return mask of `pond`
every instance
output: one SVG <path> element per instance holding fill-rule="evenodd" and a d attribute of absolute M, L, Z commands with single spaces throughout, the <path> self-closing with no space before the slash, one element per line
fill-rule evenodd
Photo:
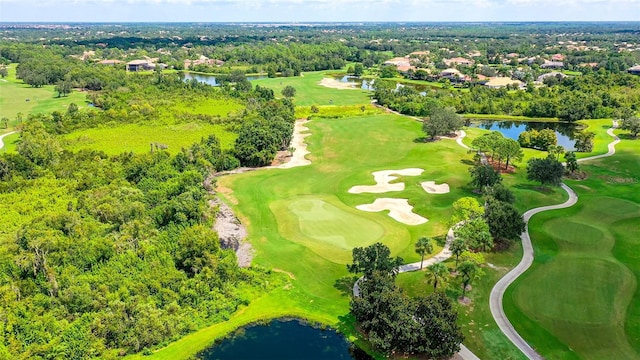
<path fill-rule="evenodd" d="M 276 320 L 267 325 L 254 325 L 240 329 L 234 334 L 200 353 L 197 358 L 205 360 L 224 359 L 303 359 L 307 360 L 334 359 L 356 359 L 360 360 L 371 359 L 367 354 L 355 347 L 336 331 L 319 329 L 295 320 Z"/>
<path fill-rule="evenodd" d="M 472 122 L 470 127 L 481 128 L 487 130 L 498 131 L 506 137 L 516 140 L 522 132 L 534 129 L 538 131 L 544 129 L 550 129 L 554 130 L 558 139 L 558 145 L 564 146 L 565 150 L 571 151 L 575 151 L 575 144 L 574 135 L 578 129 L 578 125 L 569 123 L 553 122 L 529 122 L 507 121 L 500 121 L 488 120 L 486 121 Z"/>
<path fill-rule="evenodd" d="M 349 75 L 344 75 L 346 76 L 340 76 L 334 77 L 341 82 L 354 84 L 358 87 L 364 90 L 368 90 L 373 91 L 375 90 L 374 85 L 374 80 L 370 80 L 362 79 L 358 77 Z"/>
<path fill-rule="evenodd" d="M 216 76 L 212 75 L 201 74 L 197 74 L 188 72 L 183 73 L 184 76 L 183 81 L 189 81 L 194 79 L 200 82 L 205 83 L 212 86 L 221 86 L 216 80 Z M 246 76 L 249 81 L 260 79 L 268 77 L 263 75 L 259 75 L 257 76 Z"/>

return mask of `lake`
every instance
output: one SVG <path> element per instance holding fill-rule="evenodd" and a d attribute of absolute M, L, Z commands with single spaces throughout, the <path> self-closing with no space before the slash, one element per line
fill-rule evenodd
<path fill-rule="evenodd" d="M 473 121 L 470 126 L 471 127 L 480 128 L 493 131 L 498 131 L 506 137 L 516 140 L 522 132 L 534 129 L 538 131 L 544 129 L 550 129 L 554 130 L 558 139 L 558 144 L 564 147 L 568 151 L 575 151 L 575 144 L 574 135 L 578 129 L 578 125 L 569 123 L 553 122 L 529 122 L 507 121 L 500 121 L 488 120 L 486 121 Z"/>
<path fill-rule="evenodd" d="M 265 325 L 253 325 L 240 329 L 227 338 L 200 353 L 197 358 L 204 360 L 245 359 L 298 359 L 313 360 L 336 359 L 355 359 L 360 360 L 371 359 L 367 354 L 355 347 L 334 330 L 319 329 L 296 320 L 277 320 Z"/>
<path fill-rule="evenodd" d="M 334 77 L 341 82 L 354 84 L 358 87 L 364 90 L 368 90 L 372 91 L 375 90 L 374 85 L 374 80 L 370 80 L 362 79 L 358 77 L 349 75 L 344 75 L 346 76 L 340 76 Z"/>
<path fill-rule="evenodd" d="M 198 74 L 187 72 L 183 72 L 184 77 L 183 80 L 188 81 L 194 79 L 200 82 L 205 83 L 212 86 L 221 86 L 216 80 L 216 76 L 212 75 Z M 246 76 L 249 81 L 266 78 L 268 76 L 262 75 L 256 76 Z"/>

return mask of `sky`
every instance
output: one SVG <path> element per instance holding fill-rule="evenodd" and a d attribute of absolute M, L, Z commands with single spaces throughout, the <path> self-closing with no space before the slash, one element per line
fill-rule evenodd
<path fill-rule="evenodd" d="M 458 21 L 640 21 L 640 0 L 0 0 L 0 22 L 219 22 L 349 22 Z"/>

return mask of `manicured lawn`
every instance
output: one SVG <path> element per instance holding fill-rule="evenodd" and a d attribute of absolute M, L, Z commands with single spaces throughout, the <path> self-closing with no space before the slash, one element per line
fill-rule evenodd
<path fill-rule="evenodd" d="M 74 103 L 81 108 L 86 107 L 86 93 L 75 91 L 65 97 L 58 98 L 53 85 L 45 86 L 38 88 L 34 88 L 15 78 L 16 68 L 16 64 L 12 64 L 8 66 L 8 75 L 5 79 L 0 79 L 0 118 L 5 117 L 9 118 L 9 128 L 16 126 L 15 118 L 18 113 L 22 113 L 24 120 L 28 114 L 37 113 L 49 113 L 52 111 L 65 111 L 67 107 L 70 103 Z"/>
<path fill-rule="evenodd" d="M 65 140 L 64 147 L 70 150 L 91 149 L 105 152 L 110 155 L 114 155 L 130 151 L 137 153 L 150 152 L 150 143 L 159 143 L 167 145 L 169 152 L 176 153 L 183 147 L 187 147 L 212 134 L 217 135 L 223 149 L 232 148 L 236 135 L 225 130 L 222 125 L 213 125 L 205 123 L 185 123 L 173 125 L 147 125 L 129 124 L 113 127 L 100 127 L 81 130 L 62 136 Z"/>
<path fill-rule="evenodd" d="M 336 71 L 322 71 L 318 72 L 304 72 L 303 76 L 280 78 L 270 78 L 260 79 L 252 81 L 253 84 L 273 89 L 276 96 L 281 97 L 281 91 L 288 85 L 293 86 L 296 90 L 296 95 L 293 102 L 298 106 L 309 106 L 314 105 L 318 106 L 329 105 L 343 105 L 366 104 L 370 103 L 369 91 L 358 89 L 349 89 L 339 90 L 326 87 L 319 84 L 322 79 L 326 77 L 333 78 L 332 75 Z"/>
<path fill-rule="evenodd" d="M 540 214 L 534 217 L 529 226 L 536 256 L 533 267 L 506 291 L 504 308 L 516 328 L 544 357 L 563 359 L 631 359 L 640 357 L 640 292 L 637 285 L 640 275 L 640 263 L 637 249 L 640 237 L 640 141 L 623 140 L 615 156 L 581 164 L 590 176 L 586 181 L 566 181 L 578 193 L 579 201 L 574 207 Z"/>

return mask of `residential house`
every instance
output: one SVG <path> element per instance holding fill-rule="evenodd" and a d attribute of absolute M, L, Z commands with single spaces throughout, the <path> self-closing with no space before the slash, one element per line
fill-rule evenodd
<path fill-rule="evenodd" d="M 564 63 L 560 61 L 551 61 L 545 60 L 545 62 L 540 66 L 541 68 L 550 69 L 560 69 L 564 67 Z"/>
<path fill-rule="evenodd" d="M 519 80 L 512 79 L 507 77 L 493 77 L 483 85 L 495 89 L 502 88 L 506 87 L 510 85 L 516 85 L 521 89 L 525 87 L 525 83 Z"/>
<path fill-rule="evenodd" d="M 444 59 L 443 62 L 449 67 L 456 65 L 460 65 L 469 66 L 473 65 L 475 62 L 472 60 L 460 57 L 457 57 L 449 59 Z"/>
<path fill-rule="evenodd" d="M 131 61 L 126 64 L 126 70 L 135 72 L 136 71 L 150 70 L 154 70 L 158 67 L 162 69 L 166 68 L 166 64 L 159 64 L 161 63 L 156 64 L 157 59 L 147 59 L 145 60 L 135 60 Z"/>
<path fill-rule="evenodd" d="M 543 83 L 545 79 L 551 77 L 555 77 L 561 79 L 565 78 L 568 76 L 564 74 L 559 72 L 549 72 L 551 73 L 546 73 L 541 75 L 537 78 L 537 82 Z"/>
<path fill-rule="evenodd" d="M 123 61 L 114 59 L 107 59 L 105 60 L 99 61 L 98 63 L 102 65 L 109 65 L 113 66 L 124 63 Z"/>
<path fill-rule="evenodd" d="M 561 54 L 558 53 L 551 56 L 551 60 L 560 62 L 565 60 L 565 56 Z"/>
<path fill-rule="evenodd" d="M 627 72 L 633 75 L 640 75 L 640 65 L 636 65 L 632 67 L 628 69 L 627 68 Z"/>

